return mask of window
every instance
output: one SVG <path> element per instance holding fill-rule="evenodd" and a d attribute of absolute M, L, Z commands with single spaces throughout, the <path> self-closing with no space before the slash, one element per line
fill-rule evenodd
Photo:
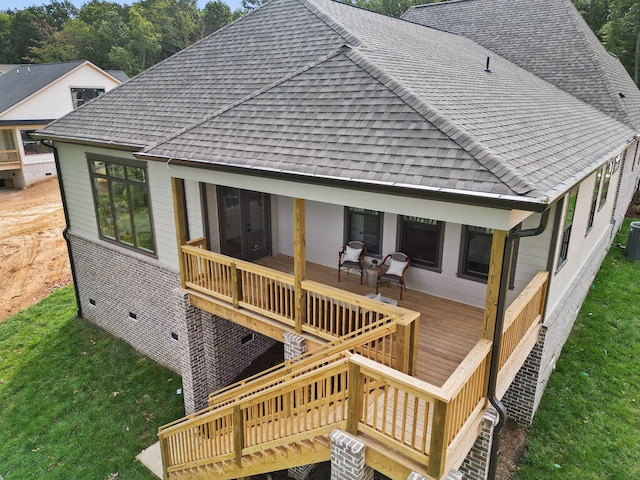
<path fill-rule="evenodd" d="M 613 161 L 613 172 L 616 172 L 619 168 L 621 164 L 621 162 L 622 154 L 617 154 Z"/>
<path fill-rule="evenodd" d="M 579 187 L 575 186 L 570 192 L 566 198 L 565 219 L 562 240 L 558 262 L 558 269 L 562 267 L 566 262 L 568 255 L 568 250 L 572 227 L 573 221 L 575 214 L 575 209 Z"/>
<path fill-rule="evenodd" d="M 155 253 L 152 223 L 148 190 L 146 166 L 137 162 L 128 162 L 115 159 L 96 158 L 92 156 L 89 160 L 89 169 L 91 177 L 99 234 L 103 238 L 149 253 Z"/>
<path fill-rule="evenodd" d="M 587 232 L 592 228 L 594 220 L 597 205 L 598 201 L 598 197 L 600 190 L 600 186 L 603 174 L 604 167 L 597 170 L 596 175 L 595 183 L 593 193 L 589 218 L 587 229 Z"/>
<path fill-rule="evenodd" d="M 411 261 L 411 265 L 433 269 L 440 269 L 442 261 L 442 252 L 444 228 L 444 223 L 424 218 L 408 216 L 400 216 L 398 224 L 397 250 L 402 252 L 408 255 Z"/>
<path fill-rule="evenodd" d="M 464 225 L 462 232 L 462 238 L 461 251 L 458 276 L 473 279 L 487 280 L 489 270 L 493 230 L 487 228 Z"/>
<path fill-rule="evenodd" d="M 94 98 L 101 96 L 105 93 L 105 88 L 71 88 L 71 93 L 73 104 L 74 110 Z"/>
<path fill-rule="evenodd" d="M 352 207 L 346 207 L 345 212 L 345 232 L 346 234 L 345 243 L 352 240 L 358 240 L 363 242 L 367 247 L 367 254 L 376 256 L 380 256 L 382 252 L 381 246 L 382 240 L 382 224 L 383 216 L 382 212 Z"/>
<path fill-rule="evenodd" d="M 610 183 L 613 172 L 614 161 L 612 160 L 607 164 L 604 172 L 604 176 L 602 184 L 600 199 L 598 210 L 599 210 L 605 205 L 609 188 Z"/>
<path fill-rule="evenodd" d="M 51 150 L 43 144 L 41 140 L 38 140 L 31 137 L 31 133 L 35 132 L 35 130 L 21 130 L 21 134 L 24 151 L 25 155 L 32 155 L 37 154 L 50 153 Z"/>

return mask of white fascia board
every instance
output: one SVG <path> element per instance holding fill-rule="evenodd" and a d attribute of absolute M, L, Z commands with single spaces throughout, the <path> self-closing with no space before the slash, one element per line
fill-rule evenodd
<path fill-rule="evenodd" d="M 233 173 L 192 168 L 174 164 L 166 163 L 172 177 L 256 191 L 331 204 L 363 208 L 385 212 L 433 219 L 443 221 L 508 231 L 532 214 L 531 212 L 493 208 L 480 205 L 473 205 L 402 196 L 358 190 L 275 179 L 258 176 L 241 175 Z"/>

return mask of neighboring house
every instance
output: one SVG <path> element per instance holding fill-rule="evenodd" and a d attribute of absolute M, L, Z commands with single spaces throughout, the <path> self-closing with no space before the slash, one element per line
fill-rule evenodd
<path fill-rule="evenodd" d="M 328 0 L 271 0 L 257 10 L 132 79 L 127 84 L 44 128 L 35 136 L 51 140 L 56 149 L 68 227 L 67 236 L 80 314 L 182 375 L 186 417 L 160 430 L 165 478 L 239 478 L 289 467 L 294 478 L 304 478 L 308 464 L 330 459 L 338 478 L 372 478 L 372 468 L 392 478 L 486 478 L 495 465 L 491 439 L 499 413 L 530 423 L 551 370 L 635 188 L 639 174 L 637 90 L 618 61 L 608 56 L 568 1 L 524 2 L 536 10 L 513 20 L 543 30 L 548 50 L 583 48 L 601 73 L 601 86 L 575 72 L 575 92 L 516 57 L 536 54 L 534 65 L 544 61 L 546 49 L 524 47 L 510 59 L 465 36 L 423 26 L 414 8 L 403 21 Z M 391 304 L 378 302 L 356 274 L 337 281 L 337 250 L 350 239 L 367 244 L 367 263 L 394 251 L 406 251 L 411 260 L 402 301 L 397 288 L 380 288 Z M 247 382 L 221 391 L 276 341 L 284 343 L 284 359 L 316 351 Z M 509 32 L 476 11 L 477 26 L 498 37 Z M 562 27 L 590 40 L 573 45 L 553 33 Z M 576 93 L 586 88 L 600 91 L 584 98 Z M 549 70 L 570 68 L 560 59 Z M 558 23 L 549 32 L 541 27 L 552 20 Z M 568 14 L 551 19 L 556 8 Z"/>
<path fill-rule="evenodd" d="M 103 94 L 126 81 L 126 74 L 120 71 L 106 72 L 87 61 L 80 61 L 49 64 L 3 65 L 7 70 L 0 69 L 0 107 L 0 187 L 11 187 L 22 188 L 35 182 L 56 174 L 53 153 L 38 140 L 31 137 L 30 133 L 44 126 L 53 120 L 64 115 L 92 99 Z"/>

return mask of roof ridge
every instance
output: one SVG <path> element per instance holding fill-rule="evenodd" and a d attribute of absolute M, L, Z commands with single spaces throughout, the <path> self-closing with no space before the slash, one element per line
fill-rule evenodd
<path fill-rule="evenodd" d="M 419 5 L 414 5 L 409 8 L 409 10 L 414 9 L 419 9 L 438 5 L 442 4 L 461 3 L 468 2 L 474 0 L 449 0 L 447 1 L 442 1 L 434 3 L 423 4 Z"/>
<path fill-rule="evenodd" d="M 497 155 L 470 134 L 467 130 L 448 119 L 440 111 L 419 98 L 416 94 L 400 82 L 392 75 L 379 68 L 374 62 L 370 60 L 359 50 L 350 49 L 346 56 L 395 94 L 417 113 L 457 144 L 496 177 L 499 181 L 503 183 L 516 193 L 522 195 L 529 194 L 542 195 L 543 193 L 538 187 L 521 176 L 514 167 L 500 159 Z M 500 175 L 496 173 L 497 169 L 510 171 L 511 175 Z"/>
<path fill-rule="evenodd" d="M 594 69 L 601 81 L 618 114 L 626 125 L 632 125 L 626 109 L 621 103 L 619 96 L 613 91 L 609 81 L 609 77 L 604 72 L 599 62 L 594 59 L 595 52 L 590 48 L 592 43 L 587 40 L 588 33 L 582 28 L 578 24 L 587 24 L 575 7 L 571 8 L 567 5 L 567 1 L 563 0 L 564 6 L 571 21 L 587 53 L 590 62 L 594 65 Z M 589 32 L 594 34 L 589 27 Z M 575 17 L 577 13 L 578 18 Z M 607 54 L 609 52 L 605 50 Z"/>
<path fill-rule="evenodd" d="M 200 125 L 254 98 L 311 69 L 343 53 L 348 46 L 345 44 L 335 50 L 311 63 L 306 65 L 259 89 L 221 108 L 199 120 L 147 146 L 142 152 L 146 152 L 166 142 L 175 138 Z"/>
<path fill-rule="evenodd" d="M 335 20 L 333 17 L 324 11 L 316 4 L 310 0 L 296 0 L 328 26 L 342 37 L 344 38 L 345 42 L 355 46 L 362 44 L 362 40 Z M 330 0 L 336 3 L 347 6 L 351 6 L 351 5 L 335 0 Z"/>

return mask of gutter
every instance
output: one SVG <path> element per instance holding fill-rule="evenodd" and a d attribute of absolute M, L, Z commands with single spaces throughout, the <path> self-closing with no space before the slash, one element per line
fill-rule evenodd
<path fill-rule="evenodd" d="M 192 167 L 272 179 L 326 186 L 378 193 L 384 193 L 408 197 L 487 207 L 510 210 L 520 210 L 541 213 L 547 209 L 549 205 L 545 199 L 536 199 L 504 194 L 495 194 L 458 190 L 441 187 L 430 187 L 415 185 L 376 181 L 367 181 L 351 178 L 310 174 L 281 169 L 273 169 L 234 165 L 227 162 L 215 162 L 195 160 L 184 160 L 166 156 L 151 155 L 145 152 L 134 152 L 134 156 L 141 160 L 161 162 L 169 165 Z"/>
<path fill-rule="evenodd" d="M 53 150 L 55 163 L 62 202 L 65 221 L 65 227 L 62 233 L 62 235 L 66 242 L 69 256 L 72 278 L 77 306 L 77 316 L 82 318 L 82 311 L 75 266 L 71 243 L 68 234 L 70 227 L 70 223 L 64 187 L 63 188 L 62 172 L 59 159 L 58 151 L 51 141 L 44 144 Z"/>
<path fill-rule="evenodd" d="M 506 295 L 508 287 L 511 257 L 514 241 L 519 238 L 537 236 L 545 231 L 550 213 L 550 205 L 547 209 L 543 211 L 538 227 L 532 229 L 520 230 L 512 229 L 507 237 L 504 249 L 504 253 L 497 306 L 496 323 L 495 325 L 488 386 L 488 398 L 490 402 L 498 412 L 499 418 L 494 430 L 489 459 L 488 480 L 495 480 L 497 465 L 500 433 L 506 421 L 506 408 L 496 396 L 496 391 L 499 359 L 506 306 Z"/>

